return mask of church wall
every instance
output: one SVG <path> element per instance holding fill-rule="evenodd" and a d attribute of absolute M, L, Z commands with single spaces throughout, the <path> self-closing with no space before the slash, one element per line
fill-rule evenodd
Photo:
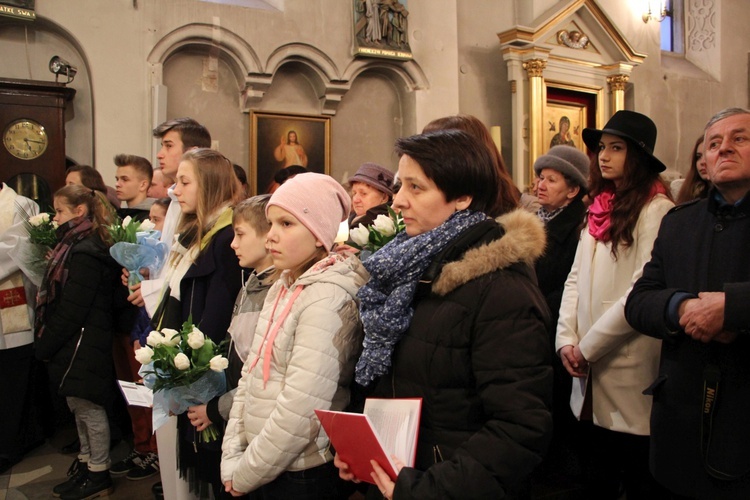
<path fill-rule="evenodd" d="M 215 92 L 205 90 L 203 69 L 208 56 L 206 46 L 185 48 L 158 66 L 147 62 L 155 46 L 170 33 L 194 22 L 212 26 L 219 45 L 224 32 L 238 36 L 255 54 L 259 73 L 276 72 L 263 98 L 249 103 L 256 110 L 322 114 L 326 79 L 342 80 L 344 88 L 340 103 L 331 105 L 333 176 L 340 180 L 353 173 L 359 163 L 374 160 L 395 169 L 392 147 L 394 138 L 418 131 L 435 117 L 459 112 L 475 114 L 487 124 L 502 126 L 503 157 L 510 162 L 510 84 L 496 34 L 561 3 L 548 0 L 529 6 L 515 0 L 409 0 L 409 36 L 414 59 L 425 80 L 417 91 L 388 69 L 368 70 L 345 82 L 347 70 L 359 62 L 352 55 L 352 4 L 347 0 L 284 0 L 283 11 L 240 8 L 190 0 L 68 0 L 64 2 L 37 0 L 38 27 L 28 26 L 31 69 L 33 79 L 54 80 L 45 67 L 51 56 L 59 54 L 80 68 L 72 85 L 78 91 L 67 124 L 67 154 L 79 162 L 96 165 L 109 183 L 114 183 L 113 155 L 124 151 L 156 160 L 150 133 L 156 116 L 152 101 L 153 85 L 162 82 L 167 88 L 167 117 L 189 114 L 208 124 L 220 149 L 239 164 L 249 167 L 249 115 L 242 110 L 243 77 L 224 55 L 218 59 L 218 87 Z M 658 23 L 644 24 L 630 2 L 600 0 L 600 4 L 637 51 L 649 54 L 644 63 L 633 70 L 630 80 L 633 108 L 652 116 L 660 130 L 656 153 L 669 166 L 687 169 L 690 149 L 707 118 L 722 107 L 748 104 L 747 48 L 750 44 L 749 13 L 739 2 L 722 1 L 719 20 L 721 31 L 732 34 L 723 38 L 719 78 L 714 78 L 687 61 L 662 56 L 658 48 Z M 12 78 L 30 78 L 25 62 L 25 34 L 19 22 L 0 19 L 0 75 Z M 330 75 L 295 57 L 275 68 L 267 67 L 281 49 L 296 42 L 316 51 Z"/>

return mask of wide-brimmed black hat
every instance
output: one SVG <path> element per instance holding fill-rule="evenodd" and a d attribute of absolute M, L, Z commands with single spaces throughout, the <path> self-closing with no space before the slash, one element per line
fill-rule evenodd
<path fill-rule="evenodd" d="M 664 171 L 667 167 L 653 155 L 657 134 L 657 130 L 653 121 L 645 115 L 632 111 L 622 110 L 615 113 L 601 130 L 590 128 L 585 128 L 582 133 L 583 141 L 592 152 L 598 152 L 602 133 L 610 134 L 627 139 L 641 149 L 649 157 L 649 167 L 658 172 Z"/>

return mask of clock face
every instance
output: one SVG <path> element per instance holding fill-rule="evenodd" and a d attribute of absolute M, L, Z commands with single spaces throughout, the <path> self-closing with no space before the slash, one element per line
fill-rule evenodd
<path fill-rule="evenodd" d="M 22 119 L 12 122 L 6 129 L 3 136 L 3 144 L 10 154 L 22 160 L 30 160 L 40 157 L 45 151 L 48 144 L 48 136 L 43 126 L 33 120 L 27 119 Z"/>

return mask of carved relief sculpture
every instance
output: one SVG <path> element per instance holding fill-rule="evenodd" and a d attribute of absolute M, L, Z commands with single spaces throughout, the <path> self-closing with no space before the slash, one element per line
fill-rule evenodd
<path fill-rule="evenodd" d="M 557 40 L 559 45 L 563 45 L 575 49 L 586 49 L 589 43 L 589 38 L 584 34 L 576 30 L 570 31 L 562 30 L 557 33 Z"/>
<path fill-rule="evenodd" d="M 716 42 L 717 22 L 716 18 L 717 14 L 714 0 L 689 0 L 688 5 L 688 14 L 686 18 L 688 26 L 688 42 L 691 51 L 698 52 L 714 48 Z"/>
<path fill-rule="evenodd" d="M 404 3 L 397 0 L 354 0 L 354 21 L 355 55 L 386 57 L 402 59 L 408 59 L 412 58 L 408 37 L 408 20 L 409 12 Z"/>

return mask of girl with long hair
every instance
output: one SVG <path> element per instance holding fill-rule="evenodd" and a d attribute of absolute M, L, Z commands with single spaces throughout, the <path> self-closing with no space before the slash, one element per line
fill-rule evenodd
<path fill-rule="evenodd" d="M 663 216 L 673 206 L 668 189 L 658 175 L 666 168 L 653 154 L 657 128 L 647 116 L 631 111 L 618 111 L 601 130 L 586 128 L 582 137 L 590 150 L 599 152 L 590 169 L 592 203 L 571 270 L 565 284 L 556 335 L 556 349 L 573 381 L 571 408 L 578 419 L 593 423 L 584 440 L 584 453 L 589 462 L 584 487 L 590 498 L 619 499 L 620 483 L 624 483 L 629 498 L 657 498 L 661 491 L 648 470 L 648 450 L 651 397 L 642 393 L 656 379 L 661 341 L 641 335 L 630 327 L 624 318 L 624 306 L 629 291 L 648 260 Z"/>
<path fill-rule="evenodd" d="M 681 204 L 696 199 L 706 198 L 711 184 L 708 175 L 702 145 L 704 141 L 704 137 L 702 134 L 697 140 L 693 149 L 691 157 L 691 166 L 683 183 L 677 195 L 676 203 Z"/>
<path fill-rule="evenodd" d="M 224 339 L 231 319 L 234 300 L 242 284 L 242 271 L 230 245 L 233 238 L 232 221 L 233 207 L 239 200 L 240 193 L 231 162 L 220 153 L 210 149 L 200 148 L 187 151 L 182 157 L 178 167 L 174 192 L 182 211 L 177 230 L 178 235 L 170 256 L 166 287 L 161 302 L 152 319 L 155 329 L 172 328 L 178 331 L 188 318 L 217 344 Z M 221 483 L 219 479 L 220 440 L 200 444 L 196 429 L 189 422 L 198 415 L 205 417 L 205 405 L 193 406 L 184 414 L 178 416 L 178 446 L 180 475 L 188 480 L 190 489 L 206 497 L 210 485 L 216 498 L 221 494 Z M 161 450 L 161 468 L 165 467 L 166 450 Z"/>
<path fill-rule="evenodd" d="M 53 495 L 70 500 L 110 494 L 114 489 L 110 473 L 110 431 L 105 408 L 110 404 L 114 393 L 112 350 L 115 321 L 116 292 L 123 291 L 120 298 L 124 300 L 125 289 L 119 283 L 119 267 L 109 254 L 110 239 L 106 225 L 113 223 L 107 201 L 102 193 L 80 185 L 67 185 L 54 194 L 55 221 L 60 225 L 57 230 L 58 242 L 50 254 L 47 268 L 37 296 L 35 335 L 36 358 L 47 362 L 51 381 L 59 394 L 64 397 L 74 416 L 80 442 L 80 451 L 69 471 L 69 479 L 53 488 Z"/>

